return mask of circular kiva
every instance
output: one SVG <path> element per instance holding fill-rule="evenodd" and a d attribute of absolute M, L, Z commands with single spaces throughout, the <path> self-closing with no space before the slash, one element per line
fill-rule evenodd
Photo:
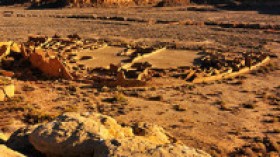
<path fill-rule="evenodd" d="M 124 87 L 163 86 L 169 86 L 208 82 L 213 81 L 231 78 L 247 73 L 269 62 L 270 58 L 268 53 L 260 52 L 231 52 L 203 51 L 180 49 L 172 49 L 165 44 L 160 44 L 148 46 L 142 43 L 128 42 L 112 40 L 92 39 L 82 39 L 78 36 L 69 36 L 66 38 L 56 36 L 52 38 L 44 36 L 30 36 L 28 41 L 22 45 L 22 55 L 29 60 L 33 67 L 37 68 L 47 75 L 53 77 L 60 77 L 66 79 L 81 80 L 87 82 L 91 81 L 96 87 L 115 87 L 119 86 Z"/>

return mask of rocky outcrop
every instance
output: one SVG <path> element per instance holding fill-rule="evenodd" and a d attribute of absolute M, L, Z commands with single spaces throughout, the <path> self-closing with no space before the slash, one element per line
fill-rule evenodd
<path fill-rule="evenodd" d="M 151 157 L 162 156 L 193 156 L 206 157 L 211 156 L 204 152 L 188 147 L 178 142 L 160 127 L 155 125 L 151 125 L 144 123 L 138 123 L 131 126 L 122 126 L 116 122 L 116 120 L 108 116 L 96 113 L 84 113 L 80 114 L 76 113 L 65 113 L 52 122 L 38 126 L 29 136 L 30 143 L 38 150 L 47 156 L 56 157 L 66 156 L 69 157 L 81 157 L 87 156 L 96 157 L 119 156 L 147 156 Z"/>

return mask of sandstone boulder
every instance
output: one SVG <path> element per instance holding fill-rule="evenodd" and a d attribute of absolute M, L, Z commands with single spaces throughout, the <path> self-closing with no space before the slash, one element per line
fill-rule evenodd
<path fill-rule="evenodd" d="M 211 156 L 204 152 L 188 147 L 178 142 L 171 136 L 166 133 L 163 128 L 155 125 L 151 125 L 144 123 L 138 123 L 131 126 L 123 126 L 117 123 L 116 120 L 108 116 L 96 113 L 66 113 L 56 118 L 53 122 L 52 122 L 38 126 L 37 128 L 33 130 L 29 136 L 30 143 L 38 150 L 47 156 L 56 157 L 60 157 L 64 156 L 71 157 L 97 157 L 120 156 L 147 156 L 151 157 L 162 156 L 192 156 L 206 157 Z"/>
<path fill-rule="evenodd" d="M 35 149 L 31 143 L 30 143 L 28 138 L 31 133 L 36 127 L 37 126 L 29 126 L 31 127 L 21 128 L 14 132 L 6 142 L 5 144 L 10 148 L 14 150 L 22 153 L 28 156 L 37 156 L 39 157 L 43 155 Z"/>
<path fill-rule="evenodd" d="M 7 43 L 0 43 L 0 60 L 1 60 L 6 56 L 10 54 L 10 43 L 5 44 Z"/>
<path fill-rule="evenodd" d="M 109 141 L 112 139 L 121 139 L 126 137 L 133 136 L 132 130 L 128 128 L 120 127 L 115 120 L 110 117 L 104 115 L 98 114 L 86 114 L 68 113 L 58 117 L 55 121 L 40 126 L 33 131 L 29 137 L 30 142 L 34 145 L 35 148 L 49 156 L 62 156 L 60 155 L 69 156 L 106 156 L 109 152 L 108 148 L 104 142 Z"/>
<path fill-rule="evenodd" d="M 15 87 L 13 81 L 8 77 L 4 77 L 0 76 L 0 101 L 6 101 L 4 100 L 9 99 L 13 97 L 14 97 Z"/>
<path fill-rule="evenodd" d="M 0 156 L 3 157 L 26 157 L 24 155 L 17 152 L 9 148 L 4 145 L 0 145 Z"/>
<path fill-rule="evenodd" d="M 0 144 L 4 144 L 7 140 L 8 139 L 6 135 L 0 132 Z"/>

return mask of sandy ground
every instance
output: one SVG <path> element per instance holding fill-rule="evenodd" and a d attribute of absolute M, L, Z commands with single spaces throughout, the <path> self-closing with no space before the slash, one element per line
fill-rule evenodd
<path fill-rule="evenodd" d="M 63 112 L 70 111 L 80 112 L 87 111 L 95 111 L 110 115 L 119 121 L 125 123 L 137 121 L 145 121 L 160 125 L 169 131 L 178 139 L 187 145 L 202 149 L 215 156 L 238 156 L 245 155 L 250 156 L 248 151 L 242 152 L 237 151 L 247 145 L 251 150 L 256 140 L 268 137 L 279 144 L 280 140 L 280 106 L 279 102 L 280 84 L 280 72 L 279 65 L 268 72 L 258 71 L 233 80 L 218 81 L 213 83 L 184 86 L 165 87 L 134 89 L 113 89 L 109 90 L 92 88 L 92 85 L 62 80 L 47 80 L 39 76 L 30 77 L 30 79 L 23 79 L 17 78 L 15 82 L 16 88 L 16 100 L 0 104 L 0 126 L 2 130 L 7 132 L 12 131 L 22 125 L 38 123 L 38 117 L 43 116 L 51 118 Z M 105 9 L 97 8 L 50 10 L 26 10 L 16 7 L 1 7 L 0 12 L 11 11 L 15 13 L 10 17 L 5 17 L 0 13 L 0 41 L 10 40 L 25 41 L 28 34 L 34 34 L 38 33 L 52 36 L 56 33 L 63 35 L 77 33 L 84 37 L 118 37 L 137 40 L 147 40 L 191 43 L 196 42 L 206 42 L 215 43 L 213 48 L 224 51 L 262 50 L 263 46 L 270 42 L 280 43 L 280 35 L 279 30 L 232 28 L 224 28 L 217 26 L 192 25 L 151 24 L 132 21 L 126 21 L 74 18 L 64 18 L 54 17 L 54 15 L 74 15 L 95 14 L 106 17 L 124 17 L 176 21 L 188 19 L 200 22 L 210 20 L 243 22 L 280 24 L 280 15 L 260 14 L 254 11 L 206 11 L 202 12 L 188 11 L 184 8 L 109 8 Z M 107 101 L 121 93 L 127 102 Z M 267 149 L 265 153 L 278 155 L 277 150 Z M 169 81 L 165 80 L 163 85 L 168 85 Z M 25 16 L 17 18 L 17 14 Z M 279 58 L 272 61 L 278 63 Z M 279 50 L 273 51 L 279 54 Z M 23 75 L 30 75 L 28 72 Z"/>
<path fill-rule="evenodd" d="M 194 64 L 194 60 L 198 58 L 199 58 L 198 52 L 194 51 L 190 51 L 174 50 L 165 50 L 163 51 L 162 51 L 153 55 L 146 57 L 138 61 L 139 62 L 147 62 L 151 63 L 153 67 L 158 68 L 166 69 L 171 68 L 175 68 L 181 66 L 190 66 Z"/>
<path fill-rule="evenodd" d="M 88 68 L 89 67 L 91 68 L 102 67 L 109 67 L 111 63 L 116 65 L 120 63 L 123 60 L 128 59 L 127 57 L 117 56 L 117 54 L 123 50 L 125 50 L 122 48 L 112 47 L 108 46 L 110 47 L 107 47 L 95 50 L 87 50 L 81 51 L 77 54 L 80 59 L 87 56 L 91 56 L 92 58 L 93 59 L 80 60 L 76 63 L 81 64 L 86 64 Z"/>

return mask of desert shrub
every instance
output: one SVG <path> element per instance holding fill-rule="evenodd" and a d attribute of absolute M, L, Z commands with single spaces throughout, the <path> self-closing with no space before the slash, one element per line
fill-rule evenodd
<path fill-rule="evenodd" d="M 35 124 L 39 123 L 48 122 L 54 120 L 58 115 L 54 113 L 45 112 L 37 110 L 33 109 L 35 110 L 33 110 L 29 112 L 24 115 L 24 122 L 31 124 Z"/>
<path fill-rule="evenodd" d="M 123 94 L 124 93 L 119 92 L 116 92 L 116 94 L 114 94 L 113 98 L 115 102 L 123 103 L 127 103 L 128 100 L 127 99 Z"/>

